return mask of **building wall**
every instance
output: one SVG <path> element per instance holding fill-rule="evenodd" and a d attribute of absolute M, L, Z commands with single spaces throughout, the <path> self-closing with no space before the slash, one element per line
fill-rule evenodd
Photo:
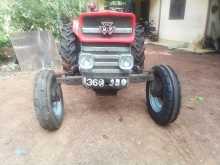
<path fill-rule="evenodd" d="M 192 43 L 203 38 L 205 33 L 207 19 L 208 5 L 208 1 L 210 0 L 187 0 L 186 3 L 185 16 L 184 20 L 169 20 L 170 0 L 162 0 L 161 16 L 160 23 L 160 39 L 170 40 L 183 42 Z M 156 11 L 157 9 L 159 14 L 159 7 L 158 9 L 159 4 L 158 0 L 156 0 L 155 4 L 152 3 L 151 8 L 152 9 L 151 13 L 151 17 L 157 20 L 158 20 L 158 16 Z M 158 25 L 158 21 L 156 21 L 157 23 Z"/>
<path fill-rule="evenodd" d="M 160 0 L 150 0 L 150 12 L 149 17 L 150 21 L 153 20 L 155 24 L 157 30 L 158 30 L 160 15 Z"/>

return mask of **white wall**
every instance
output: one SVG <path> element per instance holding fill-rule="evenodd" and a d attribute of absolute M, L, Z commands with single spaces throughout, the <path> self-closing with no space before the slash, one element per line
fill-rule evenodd
<path fill-rule="evenodd" d="M 155 24 L 157 31 L 158 29 L 159 21 L 160 15 L 159 17 L 160 5 L 160 0 L 150 0 L 150 15 L 149 13 L 150 20 L 153 20 Z"/>
<path fill-rule="evenodd" d="M 208 8 L 208 0 L 186 0 L 186 5 L 185 16 L 184 20 L 169 20 L 170 0 L 162 0 L 161 20 L 160 23 L 160 37 L 161 39 L 177 41 L 185 42 L 190 43 L 195 42 L 195 40 L 198 40 L 204 37 L 206 25 L 207 16 Z"/>

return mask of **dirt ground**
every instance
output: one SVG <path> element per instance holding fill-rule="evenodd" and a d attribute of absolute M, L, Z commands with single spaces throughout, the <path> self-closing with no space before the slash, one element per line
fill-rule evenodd
<path fill-rule="evenodd" d="M 73 87 L 63 85 L 63 89 L 65 100 L 65 118 L 61 129 L 53 133 L 45 131 L 39 126 L 34 113 L 32 102 L 33 75 L 26 73 L 19 73 L 0 80 L 0 165 L 7 165 L 88 165 L 178 165 L 220 165 L 220 89 L 220 55 L 197 55 L 189 53 L 172 51 L 156 46 L 147 46 L 146 55 L 146 68 L 157 63 L 166 63 L 170 65 L 177 71 L 182 84 L 182 93 L 183 97 L 181 113 L 177 121 L 168 127 L 163 128 L 156 125 L 145 111 L 145 84 L 131 85 L 129 88 L 122 91 L 115 97 L 97 97 L 93 92 L 78 86 Z"/>

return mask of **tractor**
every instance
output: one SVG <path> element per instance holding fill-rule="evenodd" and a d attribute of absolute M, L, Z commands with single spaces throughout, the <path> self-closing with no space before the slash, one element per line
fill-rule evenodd
<path fill-rule="evenodd" d="M 60 53 L 62 59 L 63 71 L 61 74 L 49 69 L 43 69 L 36 74 L 34 88 L 34 106 L 37 118 L 42 128 L 51 131 L 57 130 L 61 127 L 64 116 L 64 103 L 61 84 L 74 85 L 81 85 L 89 90 L 93 90 L 98 96 L 116 96 L 118 92 L 133 83 L 146 83 L 145 95 L 146 99 L 146 108 L 153 120 L 160 126 L 166 126 L 174 122 L 177 118 L 179 114 L 181 106 L 181 89 L 178 77 L 174 70 L 169 65 L 157 65 L 148 71 L 144 70 L 145 53 L 144 36 L 144 28 L 136 22 L 136 17 L 132 12 L 129 6 L 124 10 L 117 11 L 109 10 L 98 11 L 94 4 L 90 4 L 90 11 L 80 14 L 77 20 L 69 21 L 68 19 L 64 19 L 61 30 Z"/>

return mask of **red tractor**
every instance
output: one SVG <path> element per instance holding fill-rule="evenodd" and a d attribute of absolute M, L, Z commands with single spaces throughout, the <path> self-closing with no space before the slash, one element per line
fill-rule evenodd
<path fill-rule="evenodd" d="M 38 73 L 35 80 L 34 99 L 34 107 L 41 127 L 52 131 L 61 127 L 64 115 L 64 104 L 61 86 L 62 82 L 69 85 L 82 85 L 87 88 L 92 89 L 98 95 L 115 95 L 122 89 L 128 87 L 128 84 L 146 82 L 146 106 L 150 115 L 155 122 L 162 126 L 168 125 L 176 120 L 180 111 L 181 101 L 181 92 L 180 83 L 176 74 L 170 66 L 164 65 L 160 65 L 154 66 L 150 71 L 144 71 L 144 62 L 145 58 L 144 53 L 145 49 L 144 44 L 144 28 L 137 24 L 135 15 L 130 12 L 122 12 L 106 10 L 107 11 L 97 11 L 93 8 L 92 12 L 82 13 L 78 20 L 74 20 L 72 23 L 64 22 L 62 29 L 62 34 L 60 53 L 63 62 L 64 74 L 57 74 L 51 70 L 43 70 Z"/>

